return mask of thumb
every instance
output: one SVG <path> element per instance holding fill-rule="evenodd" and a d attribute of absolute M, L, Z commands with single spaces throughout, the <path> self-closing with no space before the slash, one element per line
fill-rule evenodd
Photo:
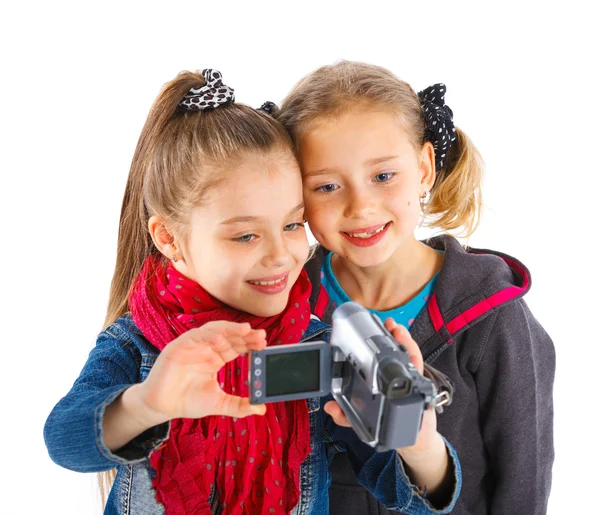
<path fill-rule="evenodd" d="M 324 411 L 329 414 L 335 423 L 340 426 L 347 427 L 352 427 L 348 419 L 342 409 L 337 402 L 333 401 L 328 401 L 324 406 Z"/>
<path fill-rule="evenodd" d="M 217 408 L 218 412 L 217 415 L 225 415 L 225 416 L 241 418 L 253 415 L 265 415 L 267 407 L 263 404 L 259 404 L 255 405 L 250 403 L 250 401 L 247 397 L 243 397 L 227 394 L 223 392 Z"/>
<path fill-rule="evenodd" d="M 424 367 L 422 354 L 418 345 L 414 340 L 407 329 L 402 325 L 397 324 L 393 319 L 389 318 L 385 321 L 385 326 L 391 333 L 398 343 L 405 347 L 413 364 L 422 375 L 425 368 Z"/>

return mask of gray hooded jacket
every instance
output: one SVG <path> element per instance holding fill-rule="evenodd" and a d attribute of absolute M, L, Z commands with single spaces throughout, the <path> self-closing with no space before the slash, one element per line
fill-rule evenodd
<path fill-rule="evenodd" d="M 444 252 L 444 261 L 437 280 L 436 290 L 411 327 L 411 334 L 420 347 L 425 361 L 449 377 L 455 388 L 453 401 L 438 417 L 438 430 L 457 450 L 463 472 L 462 491 L 452 515 L 541 515 L 545 513 L 551 484 L 551 474 L 554 457 L 553 438 L 553 407 L 552 396 L 555 368 L 555 351 L 551 339 L 530 312 L 523 298 L 531 286 L 531 277 L 526 267 L 516 259 L 498 252 L 462 247 L 457 240 L 448 235 L 424 241 L 427 245 Z M 337 455 L 331 466 L 330 511 L 332 515 L 370 515 L 390 513 L 355 481 L 346 453 Z M 305 265 L 314 287 L 311 302 L 315 313 L 330 324 L 333 308 L 323 287 L 319 288 L 321 266 L 327 250 L 319 247 L 315 257 Z"/>

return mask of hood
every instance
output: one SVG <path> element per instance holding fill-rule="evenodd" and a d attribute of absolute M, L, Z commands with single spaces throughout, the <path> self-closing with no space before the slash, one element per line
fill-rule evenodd
<path fill-rule="evenodd" d="M 446 343 L 452 343 L 452 339 L 469 327 L 488 316 L 499 308 L 524 296 L 531 287 L 531 277 L 527 268 L 518 260 L 508 255 L 490 250 L 464 247 L 453 237 L 446 235 L 423 241 L 433 248 L 444 252 L 444 261 L 437 280 L 436 290 L 428 302 L 427 307 L 417 318 L 410 332 L 417 341 L 425 342 L 438 333 Z"/>

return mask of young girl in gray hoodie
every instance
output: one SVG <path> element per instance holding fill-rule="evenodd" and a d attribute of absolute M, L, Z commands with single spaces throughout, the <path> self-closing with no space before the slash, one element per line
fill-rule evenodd
<path fill-rule="evenodd" d="M 300 81 L 284 101 L 278 116 L 293 138 L 302 169 L 307 221 L 320 246 L 307 268 L 313 282 L 321 282 L 321 288 L 313 288 L 312 309 L 327 322 L 336 305 L 354 299 L 384 319 L 391 317 L 408 328 L 420 347 L 426 364 L 432 364 L 451 379 L 454 389 L 453 401 L 437 419 L 439 433 L 455 445 L 464 470 L 463 492 L 451 513 L 468 515 L 545 514 L 554 458 L 552 393 L 555 369 L 555 354 L 552 341 L 529 310 L 523 298 L 532 284 L 528 269 L 516 259 L 499 252 L 464 247 L 449 234 L 419 242 L 413 232 L 427 215 L 442 232 L 460 230 L 468 238 L 478 224 L 481 201 L 482 160 L 467 135 L 454 126 L 452 110 L 444 102 L 445 86 L 439 83 L 417 94 L 409 85 L 381 67 L 353 62 L 344 62 L 320 68 Z M 347 453 L 339 453 L 332 463 L 331 514 L 364 514 L 387 513 L 356 481 L 349 471 Z M 341 423 L 346 422 L 338 406 L 325 407 Z M 371 486 L 351 458 L 360 485 Z"/>

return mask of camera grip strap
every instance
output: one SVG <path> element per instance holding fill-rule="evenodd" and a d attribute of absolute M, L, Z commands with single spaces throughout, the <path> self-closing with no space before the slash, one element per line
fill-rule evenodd
<path fill-rule="evenodd" d="M 437 413 L 442 413 L 444 410 L 443 405 L 451 405 L 454 392 L 454 386 L 448 377 L 437 369 L 426 363 L 424 365 L 424 377 L 428 378 L 434 385 L 437 393 L 432 402 L 432 405 L 435 409 Z"/>

